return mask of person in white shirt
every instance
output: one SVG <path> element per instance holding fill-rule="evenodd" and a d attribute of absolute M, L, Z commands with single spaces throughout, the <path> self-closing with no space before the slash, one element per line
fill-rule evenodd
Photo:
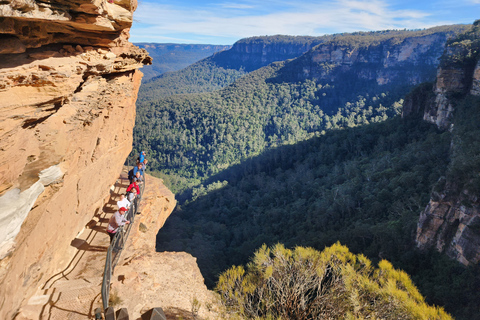
<path fill-rule="evenodd" d="M 118 208 L 120 208 L 124 207 L 128 210 L 129 209 L 131 204 L 129 200 L 126 198 L 124 194 L 122 194 L 120 195 L 120 199 L 117 203 Z"/>

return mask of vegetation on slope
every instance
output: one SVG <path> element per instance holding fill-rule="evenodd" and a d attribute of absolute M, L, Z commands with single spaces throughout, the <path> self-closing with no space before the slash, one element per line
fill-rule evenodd
<path fill-rule="evenodd" d="M 147 108 L 153 103 L 157 103 L 162 99 L 169 96 L 177 94 L 188 94 L 215 91 L 227 86 L 246 74 L 243 70 L 224 69 L 213 64 L 207 60 L 203 60 L 178 72 L 168 72 L 141 85 L 139 92 L 139 96 L 137 102 L 138 109 Z"/>
<path fill-rule="evenodd" d="M 399 113 L 402 98 L 413 85 L 408 80 L 412 73 L 419 79 L 434 79 L 436 65 L 427 63 L 422 59 L 397 66 L 385 74 L 391 83 L 380 85 L 375 77 L 364 77 L 386 69 L 378 56 L 383 54 L 384 46 L 391 46 L 411 38 L 443 32 L 437 39 L 442 45 L 447 34 L 458 32 L 465 26 L 451 26 L 418 31 L 392 31 L 336 35 L 322 38 L 323 43 L 341 43 L 352 48 L 374 46 L 378 52 L 372 54 L 372 62 L 365 63 L 360 61 L 347 67 L 340 65 L 331 70 L 332 66 L 325 64 L 317 65 L 308 54 L 292 61 L 278 62 L 252 72 L 219 91 L 200 94 L 193 92 L 215 90 L 236 79 L 243 71 L 239 69 L 219 69 L 220 55 L 225 55 L 234 49 L 220 53 L 188 68 L 179 73 L 165 75 L 163 85 L 159 89 L 153 82 L 144 85 L 137 113 L 134 147 L 136 151 L 146 150 L 149 154 L 151 171 L 163 178 L 172 190 L 177 193 L 199 184 L 213 175 L 273 147 L 290 144 L 323 134 L 331 129 L 353 127 L 385 120 Z M 310 78 L 308 74 L 301 76 L 292 76 L 294 70 L 302 70 L 308 63 L 313 69 L 328 73 L 324 78 Z M 272 36 L 260 40 L 253 38 L 238 42 L 236 46 L 251 45 L 259 41 L 263 46 L 276 45 Z M 286 45 L 290 40 L 304 46 L 309 40 L 303 37 L 299 40 L 283 38 L 279 45 Z M 368 50 L 362 54 L 369 59 Z"/>
<path fill-rule="evenodd" d="M 268 81 L 283 64 L 278 63 L 251 73 L 232 85 L 220 91 L 201 95 L 178 95 L 160 100 L 148 106 L 142 105 L 137 112 L 137 122 L 142 124 L 135 127 L 134 143 L 137 150 L 147 150 L 151 159 L 150 168 L 162 171 L 163 177 L 175 193 L 182 191 L 231 166 L 260 153 L 269 148 L 304 140 L 322 134 L 331 129 L 350 127 L 382 121 L 400 112 L 401 101 L 396 102 L 406 91 L 405 87 L 394 89 L 388 86 L 378 87 L 371 81 L 362 82 L 358 91 L 351 92 L 348 87 L 336 86 L 325 82 L 321 83 L 308 80 L 296 83 Z"/>
<path fill-rule="evenodd" d="M 440 308 L 428 306 L 421 295 L 405 272 L 394 269 L 388 261 L 382 260 L 376 269 L 365 256 L 352 254 L 346 247 L 337 243 L 320 252 L 310 248 L 300 247 L 290 250 L 279 244 L 267 249 L 265 245 L 256 252 L 245 270 L 242 266 L 231 268 L 221 274 L 216 290 L 220 293 L 223 303 L 234 318 L 252 319 L 378 319 L 453 319 Z"/>
<path fill-rule="evenodd" d="M 230 168 L 211 178 L 203 185 L 193 190 L 193 201 L 179 207 L 167 221 L 157 238 L 157 245 L 160 250 L 188 251 L 198 258 L 199 265 L 209 286 L 213 286 L 219 273 L 234 264 L 244 264 L 252 252 L 264 244 L 284 243 L 288 247 L 299 245 L 322 248 L 339 240 L 355 252 L 361 252 L 374 259 L 380 255 L 391 260 L 408 259 L 408 249 L 414 249 L 413 237 L 419 212 L 428 203 L 429 192 L 447 166 L 450 134 L 438 132 L 433 125 L 429 125 L 417 120 L 404 120 L 396 118 L 379 124 L 331 132 L 293 145 L 275 148 L 239 165 Z"/>

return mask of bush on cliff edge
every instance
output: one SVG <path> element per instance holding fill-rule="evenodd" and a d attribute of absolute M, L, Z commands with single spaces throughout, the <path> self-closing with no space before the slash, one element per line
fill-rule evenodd
<path fill-rule="evenodd" d="M 373 268 L 370 261 L 365 256 L 352 254 L 348 248 L 337 243 L 321 252 L 310 248 L 300 247 L 290 250 L 279 244 L 267 249 L 265 244 L 255 254 L 246 269 L 241 266 L 234 266 L 221 275 L 216 289 L 221 295 L 223 303 L 234 317 L 253 319 L 391 319 L 453 319 L 443 309 L 426 305 L 424 299 L 405 272 L 394 269 L 387 260 L 380 261 L 378 268 Z"/>

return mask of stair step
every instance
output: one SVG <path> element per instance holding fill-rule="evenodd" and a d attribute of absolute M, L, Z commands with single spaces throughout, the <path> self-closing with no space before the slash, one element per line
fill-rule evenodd
<path fill-rule="evenodd" d="M 42 315 L 42 319 L 46 319 L 53 320 L 57 319 L 62 320 L 69 319 L 73 320 L 78 319 L 87 319 L 93 311 L 90 310 L 93 303 L 99 296 L 99 289 L 96 285 L 88 288 L 73 289 L 68 291 L 57 291 L 52 298 L 52 300 L 49 305 L 44 311 Z"/>
<path fill-rule="evenodd" d="M 59 291 L 63 291 L 63 290 L 67 291 L 74 290 L 91 287 L 96 287 L 100 285 L 101 285 L 101 278 L 96 278 L 88 281 L 83 278 L 80 279 L 64 280 L 57 281 L 57 282 L 53 284 L 52 288 L 55 288 Z"/>

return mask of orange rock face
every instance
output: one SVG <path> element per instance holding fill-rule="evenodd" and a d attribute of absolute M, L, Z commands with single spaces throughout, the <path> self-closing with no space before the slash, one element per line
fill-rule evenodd
<path fill-rule="evenodd" d="M 141 81 L 141 73 L 136 70 L 151 61 L 146 52 L 128 43 L 128 31 L 136 2 L 126 1 L 113 4 L 98 0 L 69 2 L 53 1 L 46 3 L 17 0 L 1 6 L 0 35 L 2 39 L 0 58 L 0 287 L 0 319 L 11 319 L 22 305 L 50 275 L 64 268 L 64 264 L 69 261 L 75 250 L 69 245 L 95 212 L 101 209 L 112 185 L 118 177 L 124 162 L 131 150 L 137 92 Z"/>

